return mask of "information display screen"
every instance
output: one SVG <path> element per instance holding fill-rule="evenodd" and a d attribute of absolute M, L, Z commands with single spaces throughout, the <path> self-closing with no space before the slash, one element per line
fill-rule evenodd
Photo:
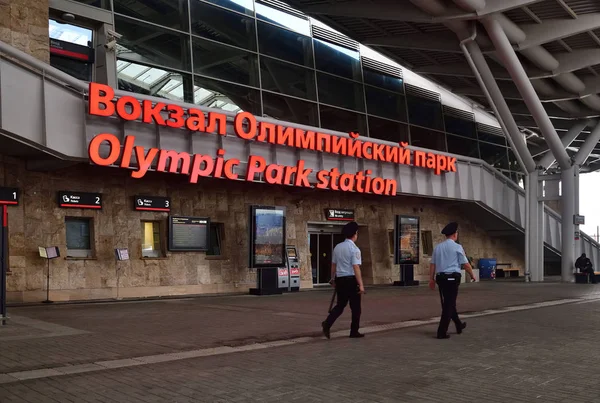
<path fill-rule="evenodd" d="M 271 207 L 253 206 L 251 209 L 251 220 L 252 226 L 250 251 L 251 249 L 251 267 L 261 267 L 286 266 L 285 248 L 286 244 L 285 213 L 285 207 Z"/>
<path fill-rule="evenodd" d="M 169 219 L 169 251 L 207 251 L 209 248 L 209 237 L 210 219 L 205 217 L 175 217 L 171 216 Z"/>
<path fill-rule="evenodd" d="M 420 250 L 420 222 L 419 217 L 403 216 L 396 216 L 395 231 L 395 264 L 419 264 Z"/>

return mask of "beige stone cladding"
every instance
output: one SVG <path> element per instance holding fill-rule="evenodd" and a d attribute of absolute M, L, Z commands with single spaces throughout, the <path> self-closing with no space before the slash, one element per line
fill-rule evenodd
<path fill-rule="evenodd" d="M 0 40 L 10 45 L 31 55 L 44 62 L 49 62 L 49 5 L 48 0 L 0 0 Z"/>
<path fill-rule="evenodd" d="M 354 209 L 357 221 L 367 227 L 361 230 L 358 244 L 363 252 L 363 269 L 366 284 L 388 284 L 399 278 L 399 268 L 393 264 L 389 236 L 396 213 L 421 216 L 421 231 L 432 231 L 434 244 L 442 239 L 439 231 L 450 221 L 457 220 L 461 226 L 461 241 L 470 257 L 490 257 L 522 266 L 523 257 L 501 241 L 491 239 L 466 217 L 455 214 L 451 202 L 413 197 L 384 197 L 211 179 L 192 185 L 181 175 L 151 173 L 141 180 L 131 178 L 126 170 L 96 167 L 84 164 L 53 172 L 29 172 L 22 161 L 0 156 L 0 186 L 19 187 L 21 191 L 20 206 L 9 207 L 10 271 L 7 280 L 10 301 L 40 301 L 45 299 L 45 285 L 46 261 L 39 256 L 38 246 L 59 246 L 62 257 L 51 261 L 50 298 L 57 301 L 114 298 L 140 297 L 215 293 L 246 292 L 255 285 L 255 275 L 248 267 L 248 218 L 250 205 L 274 205 L 287 207 L 287 242 L 298 247 L 301 264 L 302 288 L 313 287 L 308 240 L 308 222 L 325 222 L 325 208 Z M 162 258 L 141 258 L 142 220 L 161 221 L 166 239 L 167 213 L 139 212 L 133 209 L 133 195 L 171 197 L 173 215 L 208 217 L 224 226 L 223 256 L 214 257 L 201 253 L 181 253 L 169 252 Z M 65 259 L 66 245 L 65 217 L 90 217 L 93 221 L 93 260 Z M 58 208 L 57 191 L 102 192 L 104 205 L 102 211 Z M 417 278 L 424 279 L 427 274 L 429 259 L 423 255 L 415 273 Z M 129 248 L 131 260 L 116 263 L 114 248 Z"/>

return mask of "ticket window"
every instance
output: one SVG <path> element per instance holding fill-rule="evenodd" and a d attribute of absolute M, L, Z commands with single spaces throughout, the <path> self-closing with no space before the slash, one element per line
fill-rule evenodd
<path fill-rule="evenodd" d="M 67 253 L 67 257 L 76 258 L 93 258 L 93 221 L 91 218 L 75 217 L 68 217 L 65 219 L 66 233 Z"/>
<path fill-rule="evenodd" d="M 156 221 L 142 221 L 142 258 L 156 258 L 164 256 L 163 247 L 162 226 L 160 222 Z"/>
<path fill-rule="evenodd" d="M 52 66 L 78 79 L 89 82 L 93 80 L 94 56 L 95 54 L 93 46 L 93 30 L 86 27 L 65 23 L 57 19 L 49 19 L 50 62 Z"/>

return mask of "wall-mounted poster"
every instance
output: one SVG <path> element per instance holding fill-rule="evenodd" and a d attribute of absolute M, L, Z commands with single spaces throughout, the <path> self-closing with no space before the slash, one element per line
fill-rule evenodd
<path fill-rule="evenodd" d="M 259 206 L 252 206 L 250 214 L 251 231 L 250 238 L 250 267 L 254 268 L 267 267 L 282 267 L 286 266 L 285 253 L 286 239 L 285 216 L 285 207 Z"/>
<path fill-rule="evenodd" d="M 420 228 L 419 217 L 405 216 L 396 216 L 395 230 L 395 234 L 394 238 L 395 242 L 395 264 L 419 264 L 420 248 Z"/>

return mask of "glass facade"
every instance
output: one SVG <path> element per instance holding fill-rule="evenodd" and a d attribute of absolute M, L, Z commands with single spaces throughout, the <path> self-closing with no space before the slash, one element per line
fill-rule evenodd
<path fill-rule="evenodd" d="M 310 21 L 302 15 L 284 7 L 280 9 L 257 0 L 97 0 L 78 0 L 82 2 L 104 8 L 114 7 L 115 30 L 122 35 L 117 50 L 119 87 L 124 90 L 157 96 L 235 112 L 246 111 L 258 115 L 345 132 L 354 131 L 362 135 L 394 142 L 406 141 L 415 146 L 480 158 L 515 179 L 519 168 L 503 137 L 471 120 L 446 113 L 441 102 L 407 92 L 401 74 L 389 73 L 398 67 L 365 63 L 359 50 L 349 39 L 339 40 L 340 34 L 314 34 Z"/>

